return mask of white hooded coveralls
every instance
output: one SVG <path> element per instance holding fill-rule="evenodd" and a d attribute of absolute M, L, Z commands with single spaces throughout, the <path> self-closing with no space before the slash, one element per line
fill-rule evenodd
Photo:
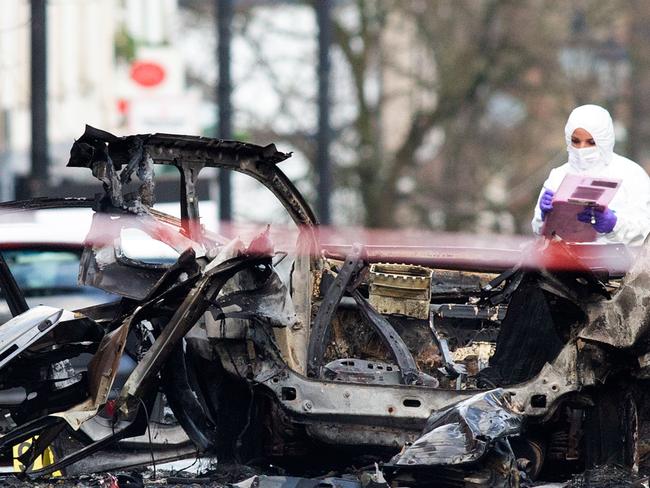
<path fill-rule="evenodd" d="M 598 160 L 585 169 L 570 156 L 568 162 L 552 170 L 544 184 L 537 201 L 532 222 L 533 231 L 539 235 L 543 225 L 541 212 L 539 205 L 541 197 L 546 189 L 556 192 L 566 173 L 581 174 L 597 177 L 620 179 L 622 183 L 608 207 L 616 213 L 617 221 L 612 231 L 606 234 L 598 234 L 596 243 L 623 243 L 629 245 L 641 245 L 650 230 L 650 178 L 643 168 L 634 162 L 613 152 L 615 138 L 612 120 L 608 111 L 596 105 L 584 105 L 573 110 L 568 119 L 565 129 L 565 135 L 568 151 L 571 152 L 571 137 L 576 128 L 582 128 L 591 134 L 598 149 L 599 156 Z M 577 208 L 576 215 L 583 209 Z"/>

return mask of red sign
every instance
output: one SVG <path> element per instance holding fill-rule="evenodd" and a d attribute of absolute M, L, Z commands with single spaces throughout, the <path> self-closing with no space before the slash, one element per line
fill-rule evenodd
<path fill-rule="evenodd" d="M 145 87 L 153 87 L 161 83 L 164 79 L 166 75 L 164 68 L 160 65 L 154 62 L 144 61 L 137 61 L 132 64 L 130 71 L 130 76 L 133 81 Z"/>
<path fill-rule="evenodd" d="M 123 98 L 119 98 L 117 101 L 117 108 L 118 112 L 122 115 L 125 115 L 129 110 L 129 102 L 128 100 Z"/>

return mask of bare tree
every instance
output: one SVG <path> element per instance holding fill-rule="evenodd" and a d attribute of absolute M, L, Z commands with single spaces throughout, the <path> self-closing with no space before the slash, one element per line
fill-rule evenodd
<path fill-rule="evenodd" d="M 629 3 L 629 50 L 631 58 L 631 62 L 629 111 L 630 115 L 629 134 L 629 151 L 632 158 L 646 168 L 646 170 L 650 169 L 650 38 L 650 10 L 646 1 L 636 0 Z"/>
<path fill-rule="evenodd" d="M 358 156 L 355 167 L 366 212 L 366 223 L 371 226 L 395 226 L 399 207 L 405 207 L 418 224 L 432 225 L 426 207 L 437 206 L 443 212 L 445 229 L 459 230 L 473 226 L 478 209 L 485 208 L 483 190 L 495 171 L 502 170 L 510 161 L 490 143 L 499 138 L 495 133 L 504 128 L 513 131 L 517 123 L 490 124 L 495 94 L 507 96 L 526 111 L 526 101 L 520 98 L 537 87 L 526 79 L 537 66 L 554 69 L 555 59 L 539 47 L 540 43 L 552 49 L 554 32 L 538 19 L 548 17 L 544 1 L 514 2 L 509 0 L 414 2 L 390 2 L 375 0 L 359 0 L 353 3 L 356 22 L 351 23 L 342 12 L 335 26 L 336 40 L 353 77 L 357 112 L 353 127 L 357 136 Z M 368 79 L 374 76 L 387 77 L 396 73 L 409 80 L 401 86 L 423 102 L 395 108 L 391 113 L 386 108 L 397 94 L 384 84 L 378 97 L 368 90 Z M 437 152 L 418 165 L 417 155 L 433 131 L 440 131 L 444 140 Z M 388 146 L 382 142 L 386 137 L 385 120 L 397 116 L 404 126 L 399 140 Z M 395 38 L 390 29 L 407 31 L 408 51 L 391 49 Z M 417 183 L 411 196 L 400 190 L 400 179 L 410 174 Z M 406 67 L 403 58 L 414 54 L 415 65 Z M 429 192 L 432 198 L 417 198 L 423 192 Z M 522 27 L 531 31 L 522 36 Z M 402 22 L 391 22 L 397 16 Z"/>
<path fill-rule="evenodd" d="M 643 43 L 641 13 L 637 17 L 636 38 L 621 37 L 621 31 L 637 14 L 628 2 L 534 0 L 353 0 L 337 3 L 334 10 L 333 105 L 335 199 L 345 190 L 346 195 L 357 194 L 362 223 L 375 227 L 413 225 L 450 230 L 489 230 L 505 232 L 528 232 L 532 208 L 548 171 L 567 160 L 562 128 L 569 112 L 577 103 L 602 103 L 624 119 L 643 118 L 642 110 L 632 111 L 629 100 L 645 97 L 639 89 L 628 96 L 628 79 L 611 84 L 602 75 L 602 61 L 611 55 L 612 38 L 626 49 L 629 42 Z M 263 80 L 265 90 L 275 95 L 276 110 L 263 115 L 257 103 L 237 107 L 241 129 L 258 141 L 286 142 L 314 165 L 316 25 L 306 26 L 313 2 L 270 7 L 251 4 L 237 13 L 235 30 L 241 43 L 247 45 L 252 59 L 234 84 L 238 90 L 250 80 Z M 646 77 L 639 57 L 632 76 Z M 279 38 L 288 49 L 269 49 Z M 643 141 L 641 136 L 631 132 L 631 141 Z"/>

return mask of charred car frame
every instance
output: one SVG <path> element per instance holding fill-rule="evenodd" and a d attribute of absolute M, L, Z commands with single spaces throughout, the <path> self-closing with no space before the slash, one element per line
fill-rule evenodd
<path fill-rule="evenodd" d="M 0 260 L 1 283 L 14 318 L 0 327 L 0 404 L 16 425 L 0 442 L 3 450 L 38 434 L 38 439 L 21 458 L 26 476 L 38 477 L 81 462 L 88 469 L 102 469 L 96 454 L 119 441 L 144 435 L 157 392 L 162 391 L 181 428 L 198 450 L 242 462 L 261 459 L 295 467 L 315 466 L 361 454 L 382 462 L 385 474 L 403 486 L 434 481 L 440 485 L 513 486 L 542 474 L 567 473 L 612 461 L 637 470 L 645 452 L 646 404 L 644 393 L 650 366 L 648 311 L 650 292 L 650 258 L 645 245 L 630 265 L 628 252 L 622 246 L 575 246 L 549 241 L 500 255 L 479 256 L 477 250 L 431 246 L 403 247 L 323 244 L 315 214 L 277 165 L 290 156 L 274 148 L 198 137 L 157 134 L 120 137 L 90 127 L 72 147 L 69 167 L 89 168 L 104 187 L 96 199 L 39 199 L 1 204 L 4 213 L 57 206 L 93 207 L 95 213 L 80 267 L 79 281 L 123 297 L 120 301 L 73 312 L 42 306 L 29 309 L 4 260 Z M 236 171 L 256 179 L 278 198 L 296 225 L 296 245 L 289 253 L 276 253 L 267 229 L 249 243 L 210 234 L 201 227 L 196 190 L 198 174 L 206 166 Z M 175 166 L 180 174 L 181 220 L 152 210 L 156 164 Z M 179 258 L 173 263 L 139 261 L 123 251 L 124 229 L 133 229 L 173 249 Z M 53 464 L 36 470 L 32 462 L 56 440 L 76 443 Z M 84 353 L 90 359 L 80 367 L 73 361 Z M 162 447 L 181 449 L 169 436 Z M 121 377 L 126 357 L 131 365 Z"/>

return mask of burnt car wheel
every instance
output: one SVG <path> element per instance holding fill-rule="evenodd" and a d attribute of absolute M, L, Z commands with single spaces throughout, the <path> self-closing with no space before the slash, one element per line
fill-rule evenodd
<path fill-rule="evenodd" d="M 177 409 L 181 405 L 175 401 L 189 398 L 169 392 L 170 403 L 174 411 L 179 411 L 178 418 L 192 439 L 197 443 L 193 435 L 204 436 L 208 433 L 212 445 L 205 447 L 216 454 L 217 458 L 223 462 L 246 462 L 260 456 L 261 434 L 256 414 L 257 404 L 254 400 L 254 392 L 244 382 L 233 377 L 226 372 L 219 359 L 208 361 L 188 348 L 183 355 L 176 354 L 177 367 L 183 362 L 182 366 L 170 369 L 168 379 L 173 379 L 168 386 L 184 381 L 181 375 L 185 375 L 191 385 L 192 395 L 196 402 L 194 408 Z"/>
<path fill-rule="evenodd" d="M 546 444 L 540 440 L 526 439 L 522 437 L 518 437 L 510 440 L 511 447 L 516 456 L 520 469 L 524 470 L 529 479 L 536 480 L 541 471 L 544 463 L 546 452 Z"/>

